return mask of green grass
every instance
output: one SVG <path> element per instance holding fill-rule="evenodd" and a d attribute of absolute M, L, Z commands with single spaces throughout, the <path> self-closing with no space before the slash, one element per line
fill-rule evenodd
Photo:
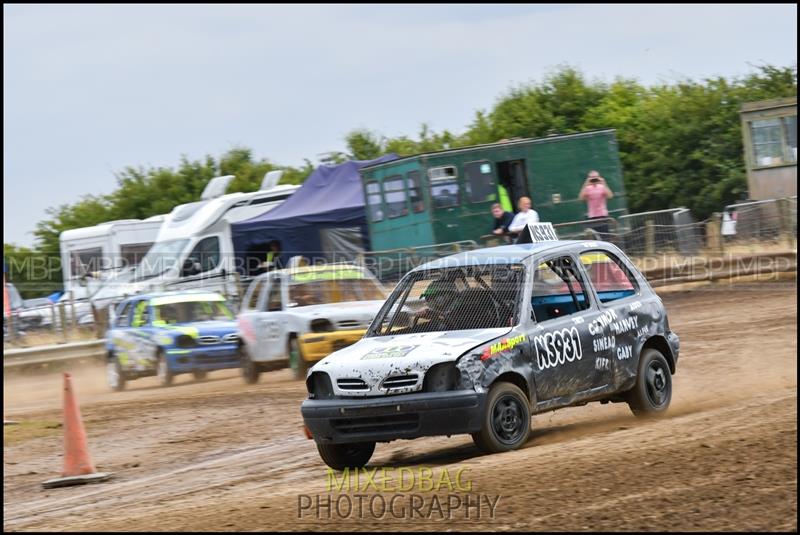
<path fill-rule="evenodd" d="M 3 442 L 4 446 L 8 446 L 36 438 L 51 436 L 57 436 L 63 433 L 61 421 L 53 420 L 18 420 L 18 425 L 4 425 L 4 438 Z"/>

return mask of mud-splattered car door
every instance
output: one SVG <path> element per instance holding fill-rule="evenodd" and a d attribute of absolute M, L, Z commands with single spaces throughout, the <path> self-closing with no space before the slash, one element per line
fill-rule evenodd
<path fill-rule="evenodd" d="M 123 370 L 127 370 L 131 369 L 134 358 L 131 353 L 134 351 L 135 345 L 128 335 L 129 326 L 135 301 L 123 301 L 118 307 L 112 324 L 113 326 L 108 335 L 111 349 L 118 360 Z"/>
<path fill-rule="evenodd" d="M 135 346 L 132 353 L 133 367 L 140 371 L 146 370 L 154 367 L 156 362 L 158 346 L 154 338 L 154 330 L 150 325 L 150 308 L 148 299 L 144 299 L 135 303 L 132 313 L 130 325 L 129 334 Z"/>
<path fill-rule="evenodd" d="M 599 344 L 609 351 L 614 378 L 609 378 L 609 383 L 620 383 L 631 372 L 619 374 L 622 369 L 632 367 L 635 374 L 635 355 L 638 338 L 648 322 L 648 318 L 642 314 L 660 304 L 656 295 L 651 292 L 643 294 L 630 267 L 613 253 L 603 250 L 589 250 L 580 253 L 581 265 L 590 283 L 602 313 L 589 327 L 595 345 Z"/>
<path fill-rule="evenodd" d="M 590 298 L 590 292 L 585 283 L 585 279 L 577 268 L 576 261 L 571 255 L 561 254 L 541 259 L 532 271 L 531 312 L 532 327 L 529 332 L 533 363 L 534 380 L 536 385 L 537 401 L 542 401 L 589 390 L 597 385 L 595 354 L 586 335 L 586 325 L 599 313 Z"/>

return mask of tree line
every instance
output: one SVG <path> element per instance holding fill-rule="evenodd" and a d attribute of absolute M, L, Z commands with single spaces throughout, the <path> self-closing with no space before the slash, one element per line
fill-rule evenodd
<path fill-rule="evenodd" d="M 417 135 L 388 138 L 368 128 L 350 131 L 344 139 L 346 150 L 326 152 L 319 163 L 336 163 L 350 159 L 371 159 L 390 152 L 402 156 L 497 141 L 514 137 L 533 138 L 607 128 L 616 128 L 629 210 L 634 212 L 686 206 L 701 220 L 726 204 L 746 197 L 747 188 L 739 111 L 742 103 L 797 95 L 797 66 L 785 67 L 761 65 L 742 77 L 716 77 L 699 80 L 688 79 L 646 86 L 633 79 L 618 77 L 611 81 L 590 79 L 573 67 L 561 66 L 539 80 L 512 87 L 487 110 L 477 110 L 467 128 L 460 135 L 446 129 L 436 133 L 423 123 Z M 255 156 L 250 148 L 235 147 L 218 158 L 209 155 L 193 161 L 184 156 L 176 168 L 129 166 L 116 173 L 117 189 L 109 195 L 86 195 L 77 202 L 50 208 L 45 219 L 36 224 L 34 249 L 4 244 L 5 257 L 39 257 L 49 262 L 59 254 L 59 233 L 116 219 L 140 219 L 169 212 L 176 205 L 197 200 L 209 179 L 221 175 L 236 175 L 228 191 L 256 191 L 266 171 L 284 169 L 281 183 L 300 184 L 315 168 L 309 159 L 300 167 L 288 167 Z M 60 283 L 60 272 L 46 276 L 53 284 Z"/>

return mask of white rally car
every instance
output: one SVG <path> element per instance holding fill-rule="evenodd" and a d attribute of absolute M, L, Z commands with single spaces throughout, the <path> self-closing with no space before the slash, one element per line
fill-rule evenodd
<path fill-rule="evenodd" d="M 325 266 L 306 266 L 269 272 L 259 276 L 250 285 L 243 301 L 238 320 L 245 351 L 245 360 L 242 364 L 242 375 L 248 383 L 256 383 L 262 371 L 286 366 L 287 360 L 297 379 L 304 379 L 308 370 L 313 364 L 334 351 L 349 346 L 361 338 L 384 302 L 387 292 L 380 283 L 367 269 L 351 264 L 336 264 Z"/>
<path fill-rule="evenodd" d="M 627 402 L 636 416 L 662 415 L 669 407 L 679 351 L 679 337 L 670 329 L 663 303 L 634 264 L 613 244 L 596 241 L 559 241 L 550 237 L 538 243 L 525 243 L 477 250 L 446 257 L 415 268 L 400 281 L 362 340 L 321 360 L 310 371 L 306 384 L 310 396 L 301 405 L 307 436 L 314 439 L 321 457 L 329 467 L 339 470 L 363 466 L 370 460 L 377 442 L 430 436 L 471 434 L 479 449 L 489 452 L 502 452 L 522 447 L 528 439 L 532 414 L 593 402 Z"/>

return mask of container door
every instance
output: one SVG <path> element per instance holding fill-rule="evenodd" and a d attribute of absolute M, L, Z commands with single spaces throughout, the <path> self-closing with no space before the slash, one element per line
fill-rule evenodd
<path fill-rule="evenodd" d="M 458 175 L 457 167 L 453 164 L 444 166 L 432 167 L 428 169 L 428 175 L 431 203 L 431 208 L 435 242 L 442 243 L 457 241 L 464 239 L 459 223 L 459 217 L 464 196 Z"/>
<path fill-rule="evenodd" d="M 498 188 L 501 198 L 501 204 L 504 204 L 504 209 L 514 212 L 517 212 L 517 202 L 521 196 L 525 196 L 530 197 L 529 189 L 524 159 L 497 162 L 498 176 Z M 504 193 L 501 188 L 504 188 L 508 198 L 508 202 L 503 202 Z M 511 211 L 508 207 L 509 203 L 512 207 Z"/>

